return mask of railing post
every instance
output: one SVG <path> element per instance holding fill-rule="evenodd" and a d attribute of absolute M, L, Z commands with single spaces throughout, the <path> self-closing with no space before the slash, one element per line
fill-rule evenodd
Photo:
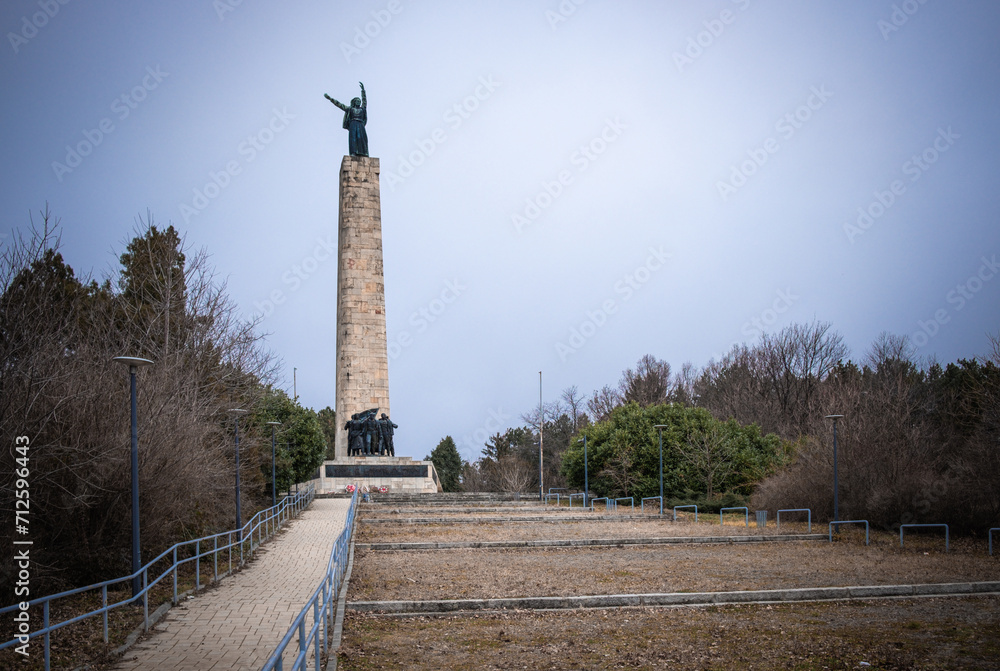
<path fill-rule="evenodd" d="M 173 549 L 173 594 L 172 605 L 176 606 L 178 602 L 178 598 L 177 594 L 178 590 L 178 574 L 177 551 L 177 546 L 175 545 Z"/>
<path fill-rule="evenodd" d="M 299 647 L 298 652 L 307 654 L 308 648 L 305 632 L 305 617 L 302 617 L 299 623 Z"/>
<path fill-rule="evenodd" d="M 320 668 L 321 648 L 320 640 L 319 599 L 313 601 L 313 608 L 314 622 L 317 628 L 314 644 L 314 651 L 315 667 L 317 670 Z"/>
<path fill-rule="evenodd" d="M 144 619 L 144 630 L 148 632 L 149 627 L 148 604 L 148 569 L 144 568 L 143 571 L 143 597 Z"/>
<path fill-rule="evenodd" d="M 196 592 L 200 590 L 200 538 L 196 542 L 196 564 L 195 562 L 196 570 Z"/>
<path fill-rule="evenodd" d="M 218 550 L 217 545 L 218 539 L 218 535 L 213 535 L 213 554 L 214 564 L 213 583 L 218 582 Z"/>
<path fill-rule="evenodd" d="M 48 631 L 49 625 L 49 602 L 47 599 L 43 605 L 43 625 L 46 630 L 44 637 L 44 663 L 45 671 L 50 671 L 50 635 Z"/>
<path fill-rule="evenodd" d="M 103 639 L 104 643 L 108 643 L 108 627 L 107 594 L 107 586 L 106 584 L 102 586 L 102 606 L 104 609 L 103 614 Z"/>

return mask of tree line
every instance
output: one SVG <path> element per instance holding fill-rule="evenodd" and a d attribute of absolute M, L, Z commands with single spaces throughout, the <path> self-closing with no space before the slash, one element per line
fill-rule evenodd
<path fill-rule="evenodd" d="M 833 517 L 833 436 L 830 415 L 838 415 L 839 517 L 864 519 L 889 527 L 904 523 L 945 521 L 960 529 L 980 532 L 1000 521 L 1000 336 L 989 337 L 989 354 L 945 364 L 919 360 L 908 337 L 882 333 L 861 357 L 853 360 L 843 338 L 829 323 L 814 321 L 763 334 L 755 343 L 734 345 L 728 353 L 699 369 L 687 362 L 677 372 L 667 362 L 648 354 L 623 372 L 617 385 L 605 385 L 585 398 L 572 386 L 556 402 L 545 404 L 543 474 L 546 487 L 584 487 L 582 437 L 587 436 L 587 468 L 591 493 L 600 496 L 653 496 L 659 493 L 659 428 L 663 424 L 664 494 L 675 503 L 694 501 L 710 507 L 739 499 L 758 509 L 811 508 L 819 520 Z M 470 491 L 538 491 L 538 409 L 521 416 L 522 424 L 491 436 L 477 461 L 461 463 L 452 486 Z"/>
<path fill-rule="evenodd" d="M 130 562 L 131 506 L 129 382 L 127 368 L 111 361 L 116 355 L 138 356 L 155 362 L 138 370 L 139 486 L 143 559 L 151 558 L 173 543 L 232 528 L 235 514 L 233 408 L 248 410 L 240 421 L 240 473 L 244 515 L 248 517 L 271 501 L 271 433 L 268 421 L 282 422 L 276 433 L 276 487 L 279 492 L 312 477 L 327 449 L 324 427 L 336 425 L 330 408 L 315 414 L 274 386 L 280 363 L 266 347 L 256 321 L 243 318 L 209 263 L 207 251 L 188 249 L 172 226 L 160 228 L 147 216 L 121 251 L 118 267 L 100 280 L 74 272 L 61 255 L 57 224 L 46 209 L 37 226 L 7 242 L 0 260 L 0 431 L 6 446 L 0 478 L 0 506 L 13 520 L 15 436 L 30 437 L 30 487 L 32 556 L 40 593 L 128 574 Z"/>

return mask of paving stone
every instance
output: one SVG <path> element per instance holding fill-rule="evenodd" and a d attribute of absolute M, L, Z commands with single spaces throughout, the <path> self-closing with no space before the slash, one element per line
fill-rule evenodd
<path fill-rule="evenodd" d="M 217 588 L 202 593 L 170 610 L 161 622 L 165 627 L 129 650 L 115 668 L 120 670 L 141 669 L 163 671 L 197 671 L 205 669 L 216 671 L 258 669 L 278 645 L 294 619 L 317 587 L 326 569 L 334 543 L 344 527 L 350 502 L 346 499 L 317 499 L 282 533 L 268 544 L 256 560 L 241 572 L 223 579 Z"/>

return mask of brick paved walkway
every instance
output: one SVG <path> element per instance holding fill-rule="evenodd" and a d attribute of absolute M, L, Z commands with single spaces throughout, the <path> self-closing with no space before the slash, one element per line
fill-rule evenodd
<path fill-rule="evenodd" d="M 259 669 L 278 644 L 293 620 L 317 586 L 326 568 L 333 545 L 345 522 L 350 501 L 342 499 L 317 499 L 278 538 L 263 546 L 257 559 L 240 573 L 224 578 L 217 588 L 183 601 L 171 610 L 154 628 L 155 634 L 126 652 L 116 669 L 154 669 L 161 671 L 239 670 L 244 671 Z"/>

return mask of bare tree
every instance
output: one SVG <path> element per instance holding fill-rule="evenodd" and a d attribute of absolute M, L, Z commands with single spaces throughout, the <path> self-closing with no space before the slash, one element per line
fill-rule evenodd
<path fill-rule="evenodd" d="M 630 496 L 629 492 L 639 480 L 639 473 L 635 466 L 636 447 L 632 444 L 625 444 L 615 449 L 614 454 L 606 463 L 605 467 L 598 473 L 598 477 L 606 478 L 613 486 L 614 491 L 625 497 Z"/>
<path fill-rule="evenodd" d="M 507 454 L 499 458 L 494 468 L 494 474 L 500 491 L 509 492 L 526 492 L 536 477 L 534 466 L 517 454 Z"/>
<path fill-rule="evenodd" d="M 467 462 L 463 462 L 461 477 L 461 491 L 475 493 L 487 491 L 487 487 L 484 475 L 481 469 L 481 462 Z"/>
<path fill-rule="evenodd" d="M 835 365 L 849 354 L 840 334 L 833 331 L 828 323 L 815 322 L 805 325 L 791 325 L 774 334 L 764 334 L 756 346 L 737 345 L 718 362 L 710 362 L 694 387 L 700 396 L 699 404 L 709 408 L 720 418 L 732 417 L 743 423 L 758 422 L 764 430 L 793 439 L 814 429 L 818 410 L 818 390 Z"/>
<path fill-rule="evenodd" d="M 579 394 L 577 387 L 574 385 L 563 390 L 561 394 L 561 398 L 565 403 L 572 421 L 573 429 L 575 434 L 581 427 L 586 425 L 587 416 L 583 411 L 586 396 Z"/>
<path fill-rule="evenodd" d="M 689 361 L 682 365 L 680 373 L 675 373 L 671 387 L 670 397 L 669 400 L 687 405 L 696 405 L 696 385 L 698 378 L 698 372 L 693 363 Z"/>
<path fill-rule="evenodd" d="M 264 383 L 271 378 L 275 363 L 252 324 L 243 321 L 223 285 L 215 280 L 204 253 L 189 254 L 186 266 L 173 269 L 184 274 L 184 292 L 173 271 L 143 277 L 144 292 L 115 294 L 110 278 L 100 285 L 86 276 L 78 278 L 59 253 L 54 223 L 45 211 L 41 229 L 8 245 L 0 258 L 0 412 L 0 434 L 13 445 L 13 435 L 30 435 L 33 455 L 32 486 L 33 521 L 41 592 L 72 583 L 120 575 L 128 563 L 129 442 L 128 372 L 110 359 L 122 354 L 152 358 L 156 364 L 138 373 L 140 511 L 144 553 L 155 553 L 180 537 L 232 526 L 232 426 L 224 411 L 237 405 L 253 410 Z M 248 508 L 262 483 L 257 435 L 250 425 L 242 435 L 241 471 Z M 10 454 L 1 455 L 4 507 L 11 507 Z"/>
<path fill-rule="evenodd" d="M 634 402 L 643 407 L 659 404 L 666 402 L 671 389 L 671 369 L 669 363 L 648 354 L 640 358 L 634 370 L 630 368 L 625 370 L 619 383 L 619 391 L 625 403 Z"/>
<path fill-rule="evenodd" d="M 706 432 L 694 432 L 679 448 L 680 457 L 704 480 L 707 490 L 708 499 L 713 499 L 716 485 L 724 482 L 733 473 L 734 465 L 725 438 L 717 428 L 713 428 Z"/>
<path fill-rule="evenodd" d="M 615 389 L 606 385 L 599 390 L 593 393 L 590 399 L 587 403 L 588 411 L 595 421 L 603 421 L 607 419 L 615 408 L 623 404 L 623 400 L 621 394 Z"/>

